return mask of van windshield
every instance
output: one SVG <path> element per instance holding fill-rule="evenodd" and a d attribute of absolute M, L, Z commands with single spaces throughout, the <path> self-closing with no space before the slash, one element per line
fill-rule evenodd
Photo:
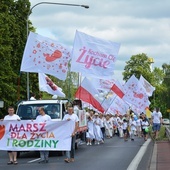
<path fill-rule="evenodd" d="M 54 104 L 32 104 L 22 105 L 22 104 L 18 107 L 17 114 L 21 119 L 21 120 L 25 120 L 36 119 L 36 118 L 39 114 L 38 110 L 40 107 L 44 107 L 45 111 L 45 113 L 49 115 L 52 119 L 60 119 L 62 118 L 61 111 L 60 104 L 56 103 Z"/>

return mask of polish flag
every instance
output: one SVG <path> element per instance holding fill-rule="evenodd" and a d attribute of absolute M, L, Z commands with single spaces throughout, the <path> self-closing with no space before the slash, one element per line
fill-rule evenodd
<path fill-rule="evenodd" d="M 90 104 L 99 111 L 103 113 L 104 112 L 104 108 L 102 107 L 100 103 L 95 96 L 99 94 L 98 90 L 93 86 L 87 78 L 84 78 L 84 79 L 76 92 L 75 97 L 82 100 L 82 101 L 86 102 Z"/>
<path fill-rule="evenodd" d="M 112 91 L 118 96 L 122 99 L 124 96 L 125 95 L 123 91 L 119 88 L 120 86 L 115 83 L 114 85 L 113 83 L 113 86 L 111 88 Z M 119 86 L 119 87 L 118 88 L 118 86 Z"/>

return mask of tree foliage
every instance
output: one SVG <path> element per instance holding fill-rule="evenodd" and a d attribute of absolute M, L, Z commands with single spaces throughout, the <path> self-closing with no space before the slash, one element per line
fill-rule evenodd
<path fill-rule="evenodd" d="M 161 110 L 163 114 L 163 116 L 168 117 L 167 110 L 169 107 L 170 109 L 170 85 L 169 87 L 170 81 L 170 65 L 166 64 L 164 64 L 162 65 L 162 69 L 160 68 L 155 67 L 152 72 L 151 68 L 151 64 L 149 59 L 147 55 L 143 53 L 141 54 L 133 55 L 130 59 L 130 60 L 126 62 L 126 65 L 124 69 L 123 76 L 123 78 L 126 82 L 133 74 L 138 78 L 139 78 L 141 74 L 151 85 L 155 87 L 156 90 L 154 91 L 153 96 L 148 99 L 152 102 L 151 103 L 150 107 L 152 111 L 155 107 L 160 107 Z"/>
<path fill-rule="evenodd" d="M 141 74 L 142 75 L 148 80 L 148 79 L 152 81 L 153 79 L 151 71 L 150 64 L 148 59 L 149 59 L 147 55 L 143 53 L 141 54 L 139 54 L 131 56 L 130 60 L 126 62 L 126 65 L 124 69 L 123 76 L 123 80 L 127 81 L 133 74 L 138 78 L 139 78 Z"/>
<path fill-rule="evenodd" d="M 3 100 L 5 104 L 5 108 L 1 110 L 5 113 L 7 108 L 9 105 L 13 105 L 16 103 L 18 96 L 17 98 L 18 92 L 18 81 L 20 69 L 20 65 L 25 44 L 27 36 L 26 35 L 26 22 L 27 14 L 29 10 L 30 6 L 29 0 L 24 0 L 26 1 L 20 0 L 16 1 L 12 0 L 1 0 L 0 3 L 0 33 L 1 31 L 0 38 L 0 56 L 1 60 L 0 67 L 1 70 L 0 75 L 1 84 L 0 85 L 0 92 L 1 100 Z"/>

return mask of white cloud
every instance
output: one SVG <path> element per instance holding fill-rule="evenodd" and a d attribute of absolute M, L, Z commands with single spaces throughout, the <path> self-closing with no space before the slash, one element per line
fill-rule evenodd
<path fill-rule="evenodd" d="M 169 34 L 170 26 L 170 0 L 164 0 L 159 1 L 151 0 L 145 0 L 141 1 L 137 0 L 107 0 L 103 1 L 95 0 L 68 0 L 63 2 L 63 0 L 60 3 L 82 4 L 86 4 L 90 6 L 90 8 L 86 9 L 78 7 L 51 5 L 44 4 L 35 7 L 30 15 L 30 19 L 35 27 L 37 28 L 37 33 L 57 40 L 64 44 L 72 46 L 74 39 L 75 31 L 78 30 L 90 35 L 100 38 L 121 43 L 119 54 L 115 67 L 115 75 L 118 79 L 122 78 L 121 72 L 122 74 L 125 64 L 125 62 L 129 60 L 131 56 L 141 53 L 146 53 L 149 57 L 153 57 L 155 62 L 152 66 L 160 67 L 164 63 L 170 63 L 170 38 Z M 42 2 L 42 0 L 30 0 L 32 6 L 39 2 Z M 47 2 L 52 2 L 52 0 L 44 0 Z"/>

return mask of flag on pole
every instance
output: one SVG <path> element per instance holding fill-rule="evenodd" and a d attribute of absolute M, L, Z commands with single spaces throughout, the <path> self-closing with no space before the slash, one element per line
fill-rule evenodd
<path fill-rule="evenodd" d="M 121 86 L 116 84 L 118 84 L 118 82 L 115 82 L 111 88 L 112 91 L 118 96 L 122 99 L 125 94 L 124 93 L 119 87 Z"/>
<path fill-rule="evenodd" d="M 40 73 L 38 74 L 39 78 L 39 89 L 40 91 L 44 91 L 50 94 L 59 96 L 60 97 L 65 97 L 65 95 L 62 91 L 62 89 L 55 84 L 48 76 L 43 73 Z"/>
<path fill-rule="evenodd" d="M 103 79 L 112 79 L 113 77 L 114 71 L 114 67 L 120 46 L 120 44 L 118 43 L 113 42 L 100 39 L 86 34 L 78 31 L 76 31 L 76 35 L 75 36 L 73 50 L 72 49 L 71 71 L 77 72 L 81 72 L 82 75 L 85 76 L 95 77 Z"/>
<path fill-rule="evenodd" d="M 115 80 L 113 79 L 108 80 L 104 79 L 101 79 L 95 78 L 93 76 L 92 80 L 93 78 L 93 82 L 92 83 L 96 89 L 105 91 L 109 91 L 115 82 Z"/>
<path fill-rule="evenodd" d="M 128 80 L 124 86 L 124 90 L 125 94 L 123 98 L 123 100 L 124 100 L 129 103 L 135 106 L 142 111 L 144 111 L 146 107 L 148 107 L 150 104 L 150 102 L 147 95 L 146 94 L 143 88 L 143 87 L 137 78 L 133 75 L 128 79 Z"/>
<path fill-rule="evenodd" d="M 78 88 L 75 95 L 76 98 L 81 99 L 81 100 L 90 104 L 99 111 L 104 112 L 104 108 L 102 107 L 100 103 L 95 96 L 99 94 L 98 90 L 96 89 L 95 88 L 90 82 L 87 78 L 84 78 L 81 84 Z"/>
<path fill-rule="evenodd" d="M 143 86 L 145 91 L 148 96 L 152 96 L 153 92 L 155 89 L 155 87 L 154 87 L 141 75 L 139 80 L 140 82 Z"/>
<path fill-rule="evenodd" d="M 62 80 L 65 80 L 67 75 L 68 67 L 68 63 L 70 59 L 70 49 L 64 45 L 56 41 L 32 32 L 30 32 L 25 48 L 24 53 L 22 60 L 20 71 L 27 72 L 45 73 L 48 74 L 52 75 Z"/>

